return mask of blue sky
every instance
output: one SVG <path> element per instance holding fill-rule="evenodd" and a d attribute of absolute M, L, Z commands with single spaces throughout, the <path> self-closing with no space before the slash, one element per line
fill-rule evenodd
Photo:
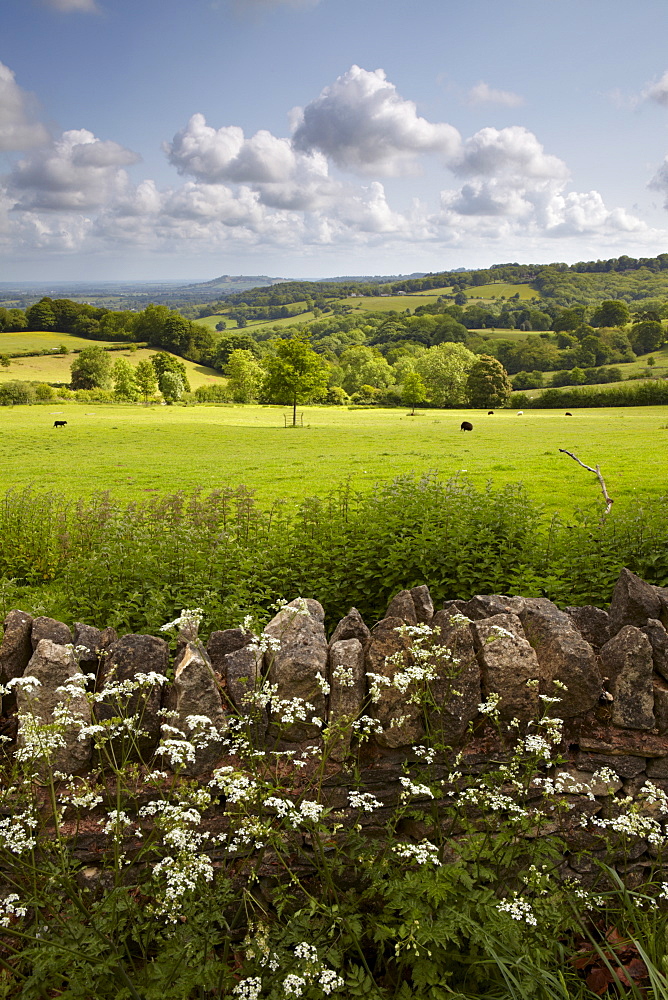
<path fill-rule="evenodd" d="M 144 0 L 3 0 L 0 16 L 0 280 L 208 279 L 223 273 L 315 278 L 339 274 L 383 274 L 482 266 L 505 261 L 571 261 L 619 255 L 650 256 L 668 250 L 668 7 L 663 0 L 531 0 L 466 0 Z"/>

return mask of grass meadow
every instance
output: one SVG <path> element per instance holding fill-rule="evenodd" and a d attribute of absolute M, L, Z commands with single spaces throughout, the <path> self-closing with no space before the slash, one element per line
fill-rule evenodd
<path fill-rule="evenodd" d="M 464 293 L 469 300 L 480 301 L 487 301 L 502 298 L 508 299 L 518 295 L 521 301 L 531 300 L 540 301 L 540 294 L 528 284 L 519 284 L 503 282 L 496 282 L 483 285 L 475 286 L 465 289 Z"/>
<path fill-rule="evenodd" d="M 601 493 L 595 476 L 558 451 L 561 447 L 573 452 L 588 465 L 600 465 L 616 510 L 635 507 L 640 497 L 656 498 L 666 493 L 668 462 L 668 407 L 580 409 L 567 419 L 560 410 L 531 410 L 519 418 L 514 411 L 487 412 L 464 410 L 425 410 L 411 418 L 404 409 L 302 408 L 304 427 L 284 427 L 286 408 L 265 406 L 172 406 L 57 404 L 0 408 L 0 463 L 2 488 L 33 486 L 77 497 L 108 489 L 120 499 L 131 500 L 183 489 L 246 485 L 262 503 L 281 498 L 292 500 L 325 493 L 350 478 L 358 489 L 411 473 L 434 473 L 444 478 L 461 475 L 480 487 L 491 481 L 495 486 L 523 482 L 530 497 L 550 511 L 568 512 L 597 500 Z M 473 422 L 473 433 L 459 431 L 462 418 Z M 68 420 L 65 429 L 53 429 L 54 419 Z"/>
<path fill-rule="evenodd" d="M 0 353 L 9 353 L 21 351 L 51 350 L 56 351 L 63 345 L 70 350 L 81 350 L 90 346 L 95 343 L 107 348 L 118 342 L 104 340 L 94 341 L 67 333 L 43 331 L 19 331 L 17 332 L 0 332 Z"/>
<path fill-rule="evenodd" d="M 74 355 L 62 355 L 54 354 L 10 359 L 9 368 L 0 367 L 0 383 L 15 380 L 28 381 L 69 383 L 71 378 L 70 366 Z M 221 376 L 216 370 L 179 357 L 179 361 L 185 365 L 191 387 L 195 389 L 204 384 L 214 384 L 221 381 Z M 128 350 L 114 351 L 112 355 L 113 360 L 119 357 L 126 357 L 133 366 L 155 354 L 158 349 L 139 348 L 135 351 Z M 81 340 L 81 345 L 88 348 L 96 343 L 106 343 Z M 30 350 L 29 345 L 15 348 Z M 66 335 L 57 335 L 63 339 Z M 25 334 L 30 337 L 35 335 Z"/>

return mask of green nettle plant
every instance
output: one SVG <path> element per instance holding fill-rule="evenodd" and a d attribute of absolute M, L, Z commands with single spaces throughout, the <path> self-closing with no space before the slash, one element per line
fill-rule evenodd
<path fill-rule="evenodd" d="M 0 594 L 11 591 L 13 606 L 66 621 L 102 622 L 122 632 L 155 633 L 183 607 L 200 606 L 205 611 L 203 629 L 233 627 L 249 610 L 261 618 L 281 595 L 294 592 L 319 600 L 326 609 L 328 626 L 333 626 L 354 603 L 366 621 L 379 620 L 396 592 L 428 581 L 434 602 L 492 593 L 545 596 L 559 604 L 605 606 L 624 565 L 650 583 L 668 586 L 668 556 L 665 544 L 665 502 L 660 498 L 628 513 L 612 511 L 602 522 L 600 503 L 569 518 L 546 517 L 518 485 L 479 488 L 460 476 L 445 482 L 434 476 L 405 476 L 362 492 L 345 485 L 322 497 L 310 497 L 294 507 L 280 500 L 263 509 L 246 488 L 223 488 L 207 493 L 182 493 L 126 504 L 105 493 L 78 502 L 28 489 L 9 491 L 0 497 Z"/>
<path fill-rule="evenodd" d="M 561 767 L 562 725 L 553 713 L 561 692 L 542 697 L 544 715 L 527 725 L 500 716 L 500 695 L 490 694 L 480 706 L 482 731 L 499 759 L 493 770 L 480 774 L 443 741 L 438 691 L 444 682 L 455 699 L 463 665 L 428 626 L 400 628 L 406 648 L 392 658 L 388 675 L 371 673 L 365 714 L 324 726 L 307 699 L 285 699 L 260 671 L 239 712 L 230 707 L 224 732 L 202 716 L 190 716 L 179 726 L 177 713 L 162 709 L 162 739 L 149 757 L 144 751 L 147 696 L 168 678 L 151 672 L 123 681 L 78 673 L 57 692 L 62 697 L 49 725 L 39 722 L 40 681 L 28 676 L 13 680 L 2 691 L 19 701 L 19 735 L 15 751 L 5 753 L 0 801 L 0 997 L 132 1000 L 370 998 L 374 1000 L 472 1000 L 476 998 L 587 998 L 615 988 L 617 996 L 668 997 L 668 885 L 660 880 L 668 797 L 648 782 L 635 797 L 614 798 L 618 776 L 604 768 L 585 786 Z M 656 856 L 656 878 L 630 889 L 604 865 L 588 885 L 561 876 L 565 848 L 561 838 L 575 796 L 593 797 L 609 794 L 604 818 L 582 816 L 581 825 L 623 859 L 631 857 L 637 839 L 649 842 Z M 365 788 L 363 764 L 373 735 L 383 731 L 376 708 L 390 688 L 404 696 L 407 716 L 421 714 L 428 726 L 422 742 L 408 750 L 394 799 Z M 91 744 L 94 766 L 83 776 L 58 770 L 72 745 Z M 220 765 L 199 781 L 190 776 L 199 750 L 221 743 Z M 164 627 L 195 644 L 201 610 L 195 608 Z M 263 632 L 250 641 L 258 666 L 273 658 L 281 641 Z M 320 737 L 295 745 L 280 739 L 296 722 L 320 727 Z M 258 746 L 257 731 L 269 717 L 271 725 L 265 746 Z M 329 682 L 318 674 L 312 696 L 329 693 Z M 342 666 L 331 680 L 348 687 L 353 679 Z M 453 615 L 454 633 L 468 621 Z"/>

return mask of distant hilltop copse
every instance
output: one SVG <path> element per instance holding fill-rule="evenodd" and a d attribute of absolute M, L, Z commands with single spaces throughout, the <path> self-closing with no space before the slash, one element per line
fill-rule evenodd
<path fill-rule="evenodd" d="M 207 281 L 195 283 L 188 286 L 206 289 L 232 290 L 237 291 L 255 287 L 271 285 L 288 282 L 296 279 L 277 277 L 271 277 L 264 275 L 257 275 L 253 276 L 241 275 L 234 276 L 230 275 L 223 275 Z"/>

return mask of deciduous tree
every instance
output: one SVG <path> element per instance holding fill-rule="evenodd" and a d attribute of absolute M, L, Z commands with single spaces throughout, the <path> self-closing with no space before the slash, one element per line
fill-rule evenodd
<path fill-rule="evenodd" d="M 158 380 L 159 388 L 166 402 L 171 403 L 178 401 L 182 396 L 184 389 L 183 379 L 180 375 L 172 371 L 165 371 L 160 376 Z"/>
<path fill-rule="evenodd" d="M 444 343 L 430 349 L 415 360 L 415 369 L 422 378 L 430 397 L 432 404 L 442 407 L 455 407 L 464 405 L 466 398 L 466 383 L 469 372 L 477 360 L 477 356 L 459 343 Z"/>
<path fill-rule="evenodd" d="M 114 363 L 112 371 L 112 375 L 114 387 L 114 394 L 118 399 L 126 401 L 135 401 L 138 397 L 140 391 L 135 378 L 135 369 L 124 357 L 119 357 Z"/>
<path fill-rule="evenodd" d="M 605 300 L 599 305 L 591 319 L 591 325 L 595 327 L 618 327 L 623 326 L 629 322 L 630 318 L 630 312 L 626 302 L 619 300 Z"/>
<path fill-rule="evenodd" d="M 180 376 L 183 384 L 183 389 L 190 392 L 190 387 L 185 366 L 181 360 L 166 352 L 158 352 L 150 356 L 150 360 L 154 367 L 158 381 L 163 373 L 167 372 L 171 372 Z"/>
<path fill-rule="evenodd" d="M 651 352 L 661 346 L 664 341 L 664 331 L 661 322 L 655 321 L 644 321 L 633 326 L 631 332 L 631 342 L 635 355 L 642 355 Z"/>
<path fill-rule="evenodd" d="M 29 307 L 26 313 L 26 325 L 28 330 L 35 331 L 46 331 L 53 330 L 56 325 L 56 316 L 51 304 L 51 299 L 45 298 Z"/>
<path fill-rule="evenodd" d="M 505 405 L 510 397 L 513 387 L 503 366 L 497 359 L 487 355 L 481 355 L 471 368 L 467 377 L 466 390 L 470 405 L 476 408 L 501 407 Z"/>
<path fill-rule="evenodd" d="M 303 403 L 323 394 L 327 386 L 328 378 L 328 366 L 314 351 L 308 339 L 302 332 L 292 338 L 278 341 L 276 345 L 275 354 L 268 356 L 264 362 L 266 373 L 263 389 L 264 394 L 271 402 L 288 403 L 293 407 L 293 426 L 296 426 L 296 411 L 298 403 Z"/>
<path fill-rule="evenodd" d="M 154 395 L 158 389 L 158 382 L 155 368 L 151 361 L 147 359 L 139 362 L 134 371 L 135 382 L 140 393 L 146 402 L 150 396 Z"/>
<path fill-rule="evenodd" d="M 80 389 L 107 388 L 111 385 L 111 376 L 113 363 L 110 354 L 97 344 L 83 350 L 76 356 L 71 365 L 71 389 Z"/>
<path fill-rule="evenodd" d="M 246 350 L 233 350 L 230 355 L 225 370 L 228 380 L 228 388 L 234 402 L 243 403 L 251 403 L 257 400 L 258 394 L 265 375 L 265 371 L 250 351 Z"/>
<path fill-rule="evenodd" d="M 402 399 L 405 404 L 411 407 L 411 415 L 415 415 L 415 407 L 427 400 L 428 396 L 427 389 L 421 376 L 416 371 L 407 371 L 404 376 L 401 385 Z"/>

